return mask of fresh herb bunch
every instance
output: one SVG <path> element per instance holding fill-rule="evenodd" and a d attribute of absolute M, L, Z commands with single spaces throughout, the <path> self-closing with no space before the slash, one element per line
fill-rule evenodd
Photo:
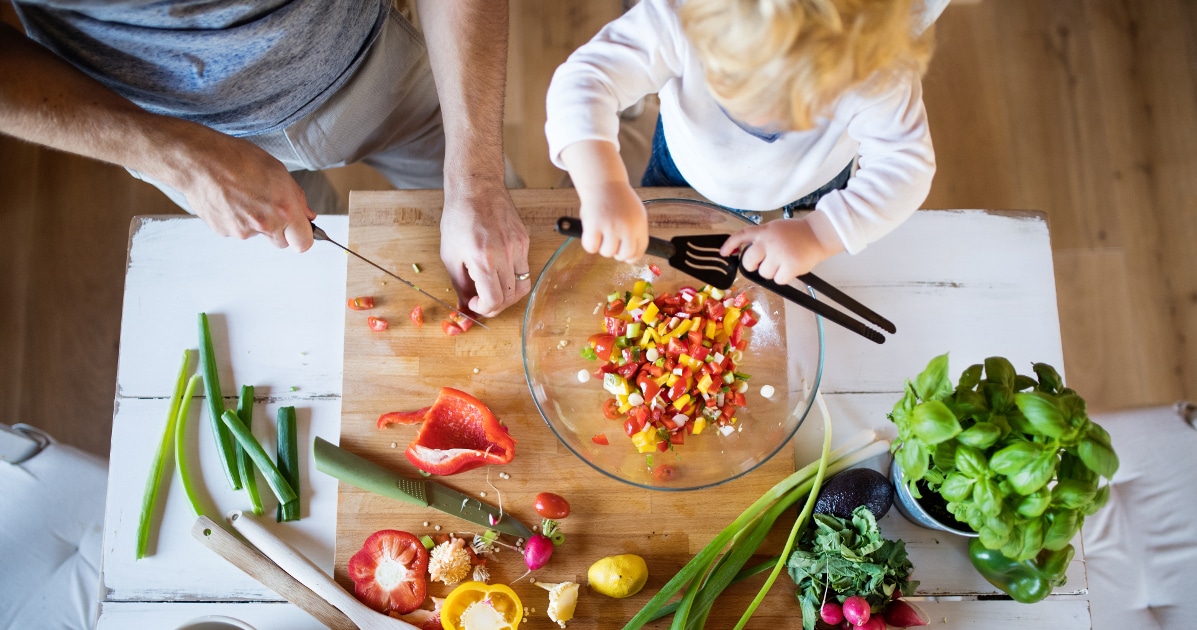
<path fill-rule="evenodd" d="M 1107 432 L 1087 417 L 1084 399 L 1065 386 L 1053 366 L 1037 362 L 1032 368 L 1038 379 L 1018 374 L 1007 359 L 994 356 L 964 370 L 955 388 L 948 377 L 948 355 L 935 357 L 913 382 L 906 381 L 905 394 L 890 414 L 900 436 L 890 446 L 906 478 L 911 495 L 921 498 L 916 482 L 922 481 L 945 500 L 949 512 L 979 534 L 980 544 L 1018 562 L 1033 559 L 1044 549 L 1058 551 L 1067 548 L 1085 518 L 1104 506 L 1110 496 L 1107 482 L 1120 465 Z"/>
<path fill-rule="evenodd" d="M 871 512 L 864 505 L 853 511 L 851 521 L 823 513 L 814 515 L 815 528 L 805 534 L 798 549 L 791 554 L 787 562 L 788 573 L 798 586 L 797 596 L 801 606 L 804 630 L 813 630 L 821 605 L 829 601 L 841 603 L 850 596 L 864 596 L 875 613 L 893 599 L 896 593 L 905 596 L 912 595 L 919 582 L 908 579 L 913 567 L 907 556 L 904 542 L 884 539 Z"/>

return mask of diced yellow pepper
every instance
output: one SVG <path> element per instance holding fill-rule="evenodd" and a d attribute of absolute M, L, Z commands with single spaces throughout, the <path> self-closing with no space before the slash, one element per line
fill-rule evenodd
<path fill-rule="evenodd" d="M 695 420 L 694 426 L 693 424 L 692 434 L 696 435 L 701 433 L 705 428 L 707 424 L 707 419 L 700 417 Z"/>
<path fill-rule="evenodd" d="M 708 321 L 705 326 L 704 337 L 710 339 L 714 339 L 717 327 L 717 322 L 713 321 Z"/>
<path fill-rule="evenodd" d="M 639 453 L 650 453 L 656 451 L 656 431 L 652 426 L 646 424 L 645 428 L 632 436 L 632 440 Z"/>
<path fill-rule="evenodd" d="M 674 337 L 679 337 L 688 332 L 692 324 L 691 320 L 687 319 L 678 324 L 678 326 L 669 332 L 667 336 Z"/>
<path fill-rule="evenodd" d="M 666 386 L 668 381 L 670 377 L 675 375 L 669 374 L 663 374 L 663 375 L 652 380 L 659 386 Z"/>
<path fill-rule="evenodd" d="M 625 401 L 619 405 L 618 410 L 620 414 L 627 413 L 633 406 L 629 403 Z"/>
<path fill-rule="evenodd" d="M 684 394 L 671 404 L 675 409 L 682 410 L 690 401 L 692 397 L 688 394 Z"/>
<path fill-rule="evenodd" d="M 666 384 L 667 386 L 671 387 L 679 381 L 681 377 L 679 375 L 670 373 L 667 377 Z"/>
<path fill-rule="evenodd" d="M 654 302 L 645 307 L 645 310 L 641 318 L 643 322 L 650 325 L 655 324 L 659 310 Z"/>
<path fill-rule="evenodd" d="M 697 388 L 702 394 L 710 394 L 709 390 L 713 382 L 710 374 L 704 373 L 702 378 L 698 381 Z"/>
<path fill-rule="evenodd" d="M 649 301 L 645 298 L 640 296 L 634 296 L 626 305 L 626 309 L 630 311 L 641 307 Z"/>
<path fill-rule="evenodd" d="M 690 319 L 691 323 L 690 330 L 703 330 L 704 323 L 704 319 L 700 317 L 695 317 Z"/>
<path fill-rule="evenodd" d="M 645 348 L 649 347 L 653 342 L 654 338 L 652 329 L 649 329 L 644 332 L 639 341 L 638 344 L 640 347 Z"/>
<path fill-rule="evenodd" d="M 733 307 L 728 307 L 724 316 L 723 325 L 724 332 L 730 337 L 740 317 L 741 313 L 740 309 Z"/>
<path fill-rule="evenodd" d="M 647 284 L 644 280 L 639 280 L 634 283 L 633 288 L 631 292 L 633 296 L 642 296 L 646 288 Z"/>

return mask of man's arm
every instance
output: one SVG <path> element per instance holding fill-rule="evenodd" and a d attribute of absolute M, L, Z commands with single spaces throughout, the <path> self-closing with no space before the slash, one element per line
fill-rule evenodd
<path fill-rule="evenodd" d="M 502 130 L 508 35 L 508 6 L 504 0 L 422 0 L 418 6 L 439 97 L 446 136 L 445 183 L 445 205 L 441 222 L 441 255 L 462 303 L 483 316 L 494 316 L 526 295 L 532 286 L 529 280 L 516 280 L 516 274 L 528 273 L 528 234 L 504 185 Z"/>
<path fill-rule="evenodd" d="M 314 218 L 301 190 L 280 162 L 250 143 L 220 133 L 195 123 L 147 112 L 86 75 L 8 25 L 0 24 L 0 132 L 28 141 L 126 167 L 144 173 L 183 192 L 194 211 L 218 234 L 246 238 L 258 233 L 267 234 L 277 246 L 305 251 L 313 243 L 308 218 Z"/>

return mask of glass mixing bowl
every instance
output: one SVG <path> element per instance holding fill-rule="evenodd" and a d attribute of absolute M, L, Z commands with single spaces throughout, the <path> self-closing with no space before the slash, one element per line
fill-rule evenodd
<path fill-rule="evenodd" d="M 624 419 L 608 420 L 601 411 L 605 401 L 612 397 L 592 373 L 603 363 L 580 355 L 592 334 L 604 332 L 601 305 L 611 292 L 629 290 L 637 279 L 651 282 L 657 295 L 687 286 L 701 288 L 702 282 L 670 267 L 666 260 L 646 256 L 631 264 L 584 252 L 578 239 L 570 239 L 560 246 L 540 274 L 529 297 L 522 330 L 524 368 L 530 391 L 541 416 L 563 444 L 583 461 L 605 475 L 641 487 L 662 490 L 691 490 L 717 485 L 749 473 L 780 451 L 797 431 L 810 410 L 821 377 L 824 343 L 822 323 L 814 314 L 740 277 L 731 290 L 748 292 L 760 321 L 750 329 L 749 342 L 737 371 L 751 375 L 745 405 L 736 414 L 737 422 L 727 434 L 712 426 L 665 452 L 639 454 L 624 430 Z M 750 224 L 745 218 L 712 204 L 682 199 L 647 200 L 650 234 L 666 239 L 681 235 L 730 234 Z M 771 385 L 775 392 L 768 399 L 760 394 L 763 385 Z M 592 374 L 587 382 L 579 380 L 580 370 Z M 649 269 L 654 263 L 662 270 L 659 278 Z M 594 437 L 606 436 L 606 446 L 595 442 Z"/>

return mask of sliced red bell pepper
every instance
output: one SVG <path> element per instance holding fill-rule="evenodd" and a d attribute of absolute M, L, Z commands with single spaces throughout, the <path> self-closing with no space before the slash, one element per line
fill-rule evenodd
<path fill-rule="evenodd" d="M 377 428 L 383 429 L 393 424 L 401 424 L 405 425 L 418 424 L 422 423 L 431 407 L 427 407 L 415 411 L 405 412 L 390 412 L 382 414 L 377 422 Z"/>
<path fill-rule="evenodd" d="M 348 575 L 354 581 L 356 598 L 374 610 L 385 613 L 392 612 L 403 614 L 413 611 L 420 607 L 426 596 L 425 572 L 428 564 L 428 553 L 419 539 L 410 533 L 394 530 L 380 530 L 368 537 L 362 547 L 348 562 Z"/>
<path fill-rule="evenodd" d="M 505 464 L 511 462 L 515 453 L 515 441 L 486 405 L 467 393 L 446 387 L 441 389 L 433 405 L 423 410 L 421 427 L 415 440 L 408 445 L 405 455 L 416 467 L 431 474 L 450 475 L 491 464 Z M 381 416 L 378 423 L 381 428 L 395 423 L 410 424 L 417 412 L 392 412 Z"/>

